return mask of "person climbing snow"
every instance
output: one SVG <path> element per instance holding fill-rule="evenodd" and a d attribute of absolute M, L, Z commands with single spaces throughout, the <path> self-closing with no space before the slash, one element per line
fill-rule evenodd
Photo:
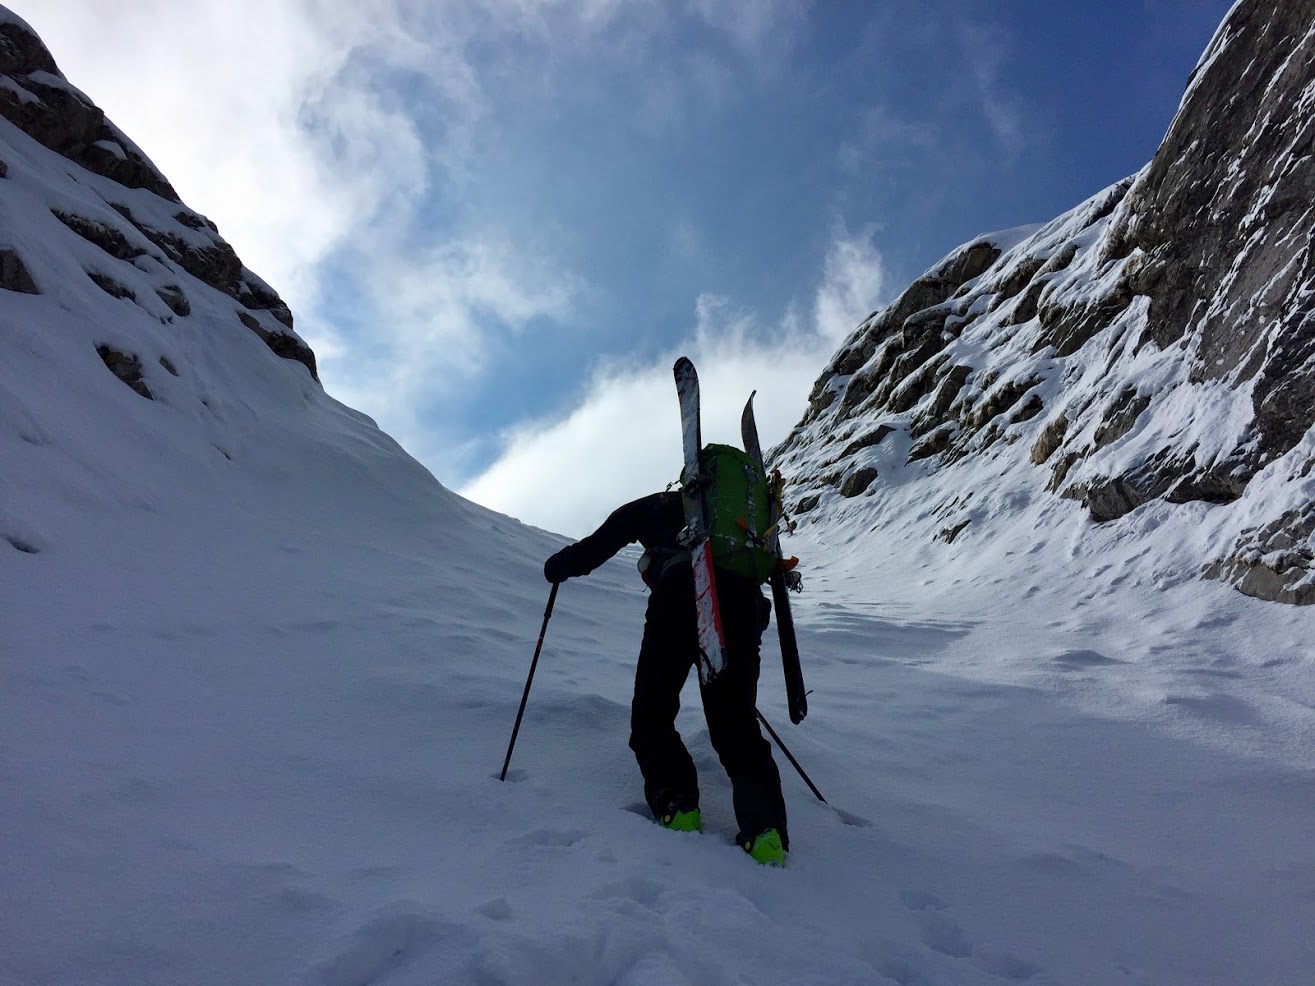
<path fill-rule="evenodd" d="M 678 831 L 701 831 L 697 768 L 675 727 L 683 685 L 700 656 L 694 580 L 689 551 L 678 542 L 687 520 L 680 492 L 655 493 L 618 507 L 594 533 L 554 554 L 544 564 L 544 576 L 554 584 L 591 573 L 627 545 L 638 541 L 645 550 L 640 572 L 651 590 L 636 670 L 629 743 L 644 779 L 645 798 L 658 824 Z M 786 813 L 779 774 L 769 744 L 760 731 L 756 711 L 761 636 L 770 619 L 771 607 L 753 580 L 717 568 L 715 580 L 725 641 L 725 667 L 700 688 L 710 740 L 732 784 L 739 845 L 761 864 L 783 865 L 789 846 Z"/>

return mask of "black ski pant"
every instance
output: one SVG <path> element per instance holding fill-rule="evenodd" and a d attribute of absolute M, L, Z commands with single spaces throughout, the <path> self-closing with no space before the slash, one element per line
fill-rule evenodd
<path fill-rule="evenodd" d="M 770 608 L 757 585 L 745 579 L 719 574 L 717 579 L 720 608 L 727 648 L 725 669 L 708 685 L 699 684 L 710 740 L 732 784 L 734 807 L 741 844 L 767 829 L 776 828 L 788 850 L 785 803 L 769 742 L 762 736 L 756 716 L 756 695 L 760 664 L 760 641 Z M 699 655 L 693 576 L 687 564 L 665 574 L 649 600 L 635 680 L 630 743 L 644 779 L 646 801 L 657 817 L 674 807 L 687 810 L 699 804 L 698 772 L 675 726 L 681 690 Z"/>

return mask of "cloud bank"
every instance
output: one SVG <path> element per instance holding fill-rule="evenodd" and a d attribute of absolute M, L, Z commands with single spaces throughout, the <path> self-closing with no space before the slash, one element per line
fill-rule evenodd
<path fill-rule="evenodd" d="M 488 163 L 528 157 L 513 141 L 519 114 L 551 116 L 610 77 L 647 95 L 630 122 L 639 131 L 662 135 L 736 102 L 735 70 L 772 64 L 766 53 L 787 51 L 804 14 L 801 5 L 758 0 L 746 7 L 721 0 L 701 0 L 686 7 L 607 0 L 463 0 L 445 3 L 416 0 L 137 0 L 129 5 L 90 0 L 11 0 L 52 48 L 69 80 L 85 89 L 161 168 L 188 203 L 211 217 L 248 266 L 276 288 L 296 313 L 298 330 L 318 352 L 321 377 L 330 393 L 367 412 L 442 478 L 461 473 L 474 438 L 469 423 L 451 424 L 451 411 L 489 387 L 499 361 L 535 327 L 544 332 L 579 321 L 579 301 L 598 291 L 560 248 L 567 233 L 547 222 L 528 229 L 514 206 L 502 207 L 496 182 L 519 184 L 516 171 L 487 178 Z M 700 249 L 691 227 L 676 246 L 688 252 Z M 700 45 L 675 43 L 697 27 Z"/>
<path fill-rule="evenodd" d="M 840 229 L 827 254 L 823 276 L 807 315 L 789 309 L 772 325 L 764 325 L 757 314 L 718 296 L 704 295 L 697 302 L 694 328 L 684 344 L 641 364 L 596 366 L 577 403 L 567 413 L 521 425 L 504 436 L 505 453 L 488 469 L 459 493 L 533 525 L 577 538 L 587 534 L 620 504 L 663 488 L 678 478 L 682 457 L 679 417 L 671 368 L 678 355 L 689 355 L 699 369 L 704 440 L 740 445 L 739 418 L 749 394 L 756 389 L 755 412 L 764 449 L 781 442 L 797 422 L 818 372 L 845 336 L 885 299 L 884 264 L 867 230 L 855 235 Z"/>
<path fill-rule="evenodd" d="M 885 158 L 955 157 L 914 106 L 873 105 L 870 66 L 895 62 L 854 53 L 838 90 L 835 59 L 808 62 L 831 13 L 799 0 L 698 0 L 676 5 L 647 0 L 151 0 L 10 0 L 48 42 L 64 70 L 152 157 L 190 205 L 209 215 L 249 266 L 283 295 L 318 359 L 328 392 L 370 415 L 442 480 L 474 499 L 543 527 L 581 535 L 621 502 L 667 484 L 681 460 L 670 365 L 681 353 L 696 359 L 705 385 L 705 435 L 737 442 L 742 403 L 754 388 L 764 444 L 780 442 L 803 410 L 814 378 L 838 345 L 885 297 L 885 264 L 870 226 L 853 233 L 833 214 L 878 215 L 871 189 L 894 195 Z M 1015 106 L 1000 79 L 1001 36 L 959 32 L 971 69 L 937 97 L 986 118 L 1008 154 L 1018 145 Z M 903 22 L 869 13 L 868 31 L 886 53 Z"/>

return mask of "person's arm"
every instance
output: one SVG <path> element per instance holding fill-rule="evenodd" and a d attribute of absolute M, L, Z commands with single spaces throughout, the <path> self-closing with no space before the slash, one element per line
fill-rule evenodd
<path fill-rule="evenodd" d="M 627 545 L 639 539 L 644 513 L 651 508 L 655 494 L 624 505 L 613 512 L 595 532 L 576 543 L 562 549 L 547 560 L 544 567 L 545 578 L 552 582 L 561 582 L 568 578 L 588 575 Z"/>

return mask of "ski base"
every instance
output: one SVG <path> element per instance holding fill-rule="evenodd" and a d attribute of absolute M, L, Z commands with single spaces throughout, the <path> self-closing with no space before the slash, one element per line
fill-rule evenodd
<path fill-rule="evenodd" d="M 797 725 L 808 715 L 807 696 L 804 684 L 785 571 L 781 566 L 782 556 L 779 540 L 780 517 L 773 517 L 770 549 L 779 566 L 768 581 L 771 587 L 787 695 L 789 714 L 792 723 Z M 756 461 L 766 475 L 766 469 L 753 410 L 754 391 L 747 401 L 741 417 L 741 433 L 745 449 Z"/>

